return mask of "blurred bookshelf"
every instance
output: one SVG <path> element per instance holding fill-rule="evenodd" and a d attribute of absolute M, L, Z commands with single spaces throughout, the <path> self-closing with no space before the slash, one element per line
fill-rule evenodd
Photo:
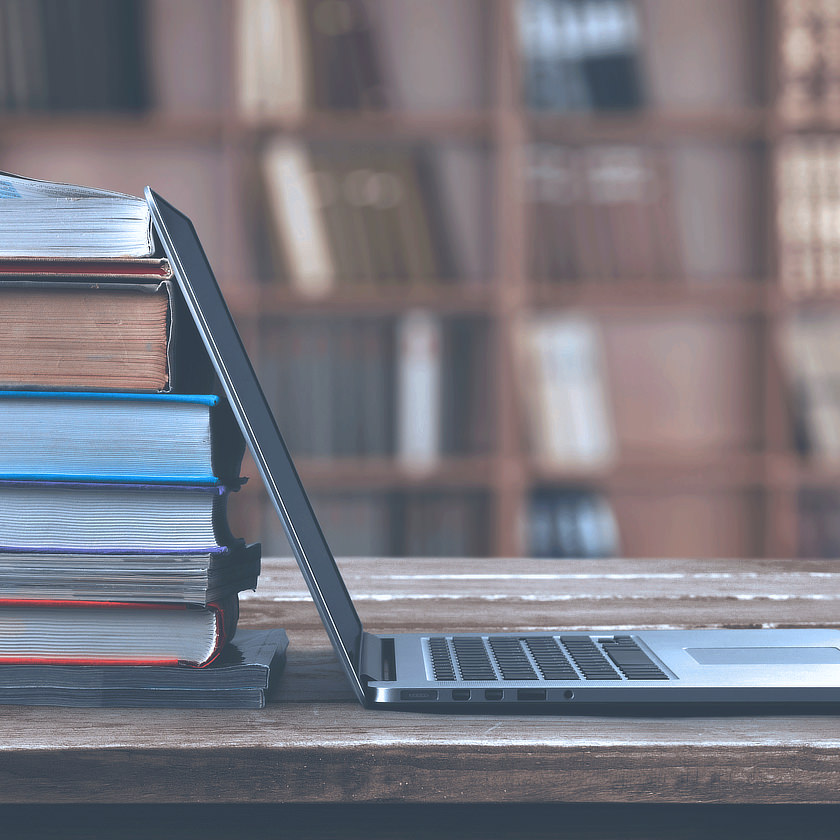
<path fill-rule="evenodd" d="M 117 31 L 128 65 L 113 48 L 54 92 L 54 1 L 0 0 L 3 61 L 0 65 L 0 168 L 31 176 L 139 193 L 147 182 L 193 218 L 336 554 L 431 554 L 781 557 L 836 553 L 838 518 L 840 442 L 840 344 L 831 346 L 831 325 L 840 326 L 840 132 L 839 8 L 814 0 L 304 0 L 158 0 L 111 5 L 103 0 L 64 0 L 83 21 L 117 5 L 127 11 L 61 42 L 63 52 L 85 53 Z M 261 533 L 267 555 L 288 550 L 252 464 L 250 481 L 233 507 L 240 532 Z M 89 87 L 111 61 L 115 88 Z M 34 48 L 22 56 L 13 35 Z"/>

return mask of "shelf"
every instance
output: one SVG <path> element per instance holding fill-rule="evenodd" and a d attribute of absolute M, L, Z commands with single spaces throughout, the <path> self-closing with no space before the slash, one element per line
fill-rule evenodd
<path fill-rule="evenodd" d="M 721 453 L 718 449 L 705 452 L 694 450 L 688 453 L 635 452 L 620 456 L 615 462 L 594 468 L 554 467 L 545 463 L 530 461 L 530 480 L 535 484 L 589 483 L 612 492 L 646 493 L 665 489 L 692 491 L 759 489 L 765 482 L 766 472 L 764 455 L 759 452 L 743 452 Z"/>
<path fill-rule="evenodd" d="M 324 298 L 308 298 L 289 288 L 262 287 L 250 304 L 252 310 L 249 314 L 276 317 L 291 315 L 324 315 L 337 316 L 346 315 L 359 316 L 363 315 L 392 316 L 413 308 L 425 308 L 444 314 L 486 315 L 493 310 L 492 287 L 487 283 L 476 283 L 469 286 L 463 283 L 443 284 L 431 282 L 423 285 L 413 284 L 402 286 L 362 286 L 352 289 L 342 289 Z"/>
<path fill-rule="evenodd" d="M 614 310 L 637 308 L 652 310 L 671 308 L 698 308 L 747 315 L 763 315 L 768 309 L 767 284 L 760 280 L 734 279 L 730 281 L 688 281 L 679 279 L 655 281 L 623 280 L 587 280 L 543 282 L 531 286 L 531 303 L 543 307 L 581 307 L 604 313 Z"/>
<path fill-rule="evenodd" d="M 311 112 L 283 117 L 269 117 L 252 120 L 239 115 L 232 117 L 231 127 L 242 140 L 247 141 L 267 134 L 284 133 L 315 139 L 327 138 L 341 140 L 366 139 L 421 139 L 441 137 L 460 137 L 470 139 L 488 139 L 492 136 L 493 118 L 490 111 L 424 112 L 392 111 L 338 111 L 334 112 Z"/>
<path fill-rule="evenodd" d="M 655 141 L 689 139 L 708 139 L 738 141 L 764 141 L 769 137 L 773 114 L 765 108 L 740 108 L 728 110 L 712 110 L 660 111 L 647 109 L 613 113 L 598 112 L 576 113 L 523 113 L 522 118 L 526 121 L 532 139 L 571 143 L 580 143 L 592 141 Z"/>
<path fill-rule="evenodd" d="M 314 491 L 340 491 L 413 489 L 488 490 L 492 479 L 492 459 L 485 457 L 447 457 L 434 466 L 411 468 L 393 459 L 385 458 L 362 458 L 316 459 L 299 457 L 295 459 L 302 480 L 308 489 Z"/>
<path fill-rule="evenodd" d="M 4 140 L 29 139 L 43 135 L 47 139 L 58 136 L 64 139 L 88 139 L 100 143 L 105 135 L 110 140 L 145 139 L 193 144 L 202 143 L 212 144 L 221 143 L 226 136 L 225 123 L 221 116 L 215 113 L 175 116 L 152 111 L 141 113 L 70 112 L 54 114 L 33 112 L 29 113 L 4 113 L 0 122 L 0 135 Z"/>

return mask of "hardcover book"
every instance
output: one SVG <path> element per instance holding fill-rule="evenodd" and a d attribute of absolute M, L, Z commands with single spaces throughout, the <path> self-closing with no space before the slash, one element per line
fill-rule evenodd
<path fill-rule="evenodd" d="M 203 668 L 189 668 L 164 665 L 70 665 L 4 664 L 0 671 L 0 704 L 17 704 L 78 707 L 244 708 L 263 709 L 274 682 L 285 667 L 288 638 L 283 630 L 248 630 L 240 628 L 214 661 Z"/>
<path fill-rule="evenodd" d="M 143 198 L 115 192 L 31 179 L 0 172 L 0 201 L 3 205 L 4 222 L 0 229 L 0 256 L 23 257 L 79 257 L 98 258 L 121 257 L 148 257 L 155 253 L 149 207 Z"/>
<path fill-rule="evenodd" d="M 24 481 L 0 479 L 0 547 L 33 551 L 61 551 L 88 550 L 126 552 L 179 550 L 183 552 L 211 550 L 238 542 L 229 531 L 226 514 L 227 498 L 231 488 L 221 485 L 141 484 L 122 482 Z"/>
<path fill-rule="evenodd" d="M 261 547 L 258 543 L 249 545 L 242 544 L 198 552 L 164 551 L 130 552 L 82 550 L 44 552 L 4 550 L 0 554 L 0 599 L 188 603 L 202 606 L 246 589 L 255 589 L 260 568 Z"/>
<path fill-rule="evenodd" d="M 238 618 L 238 598 L 234 595 L 217 604 L 211 604 L 204 608 L 173 604 L 6 600 L 0 600 L 0 663 L 41 664 L 206 665 L 215 658 L 234 631 Z"/>
<path fill-rule="evenodd" d="M 208 484 L 237 480 L 245 443 L 226 401 L 214 395 L 6 391 L 0 391 L 0 477 L 39 480 L 61 478 L 101 481 L 126 477 L 137 483 L 167 483 Z"/>

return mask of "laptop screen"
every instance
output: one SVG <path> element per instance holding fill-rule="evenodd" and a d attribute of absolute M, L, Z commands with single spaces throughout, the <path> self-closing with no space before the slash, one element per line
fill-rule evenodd
<path fill-rule="evenodd" d="M 191 221 L 147 187 L 146 195 L 157 231 L 176 278 L 269 493 L 331 640 L 361 699 L 364 693 L 357 674 L 361 644 L 362 626 L 275 421 Z"/>

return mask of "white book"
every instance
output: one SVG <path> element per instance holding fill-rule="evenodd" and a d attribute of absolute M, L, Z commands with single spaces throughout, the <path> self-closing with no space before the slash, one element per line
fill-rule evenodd
<path fill-rule="evenodd" d="M 236 7 L 238 62 L 237 90 L 240 110 L 243 115 L 254 119 L 283 116 L 296 116 L 305 112 L 307 83 L 305 49 L 306 39 L 301 27 L 298 0 L 238 0 Z"/>
<path fill-rule="evenodd" d="M 0 172 L 0 256 L 35 258 L 53 257 L 90 258 L 147 257 L 154 253 L 150 210 L 144 198 L 116 192 L 32 179 Z"/>
<path fill-rule="evenodd" d="M 321 201 L 307 151 L 300 143 L 277 137 L 266 147 L 262 162 L 269 200 L 278 238 L 288 262 L 293 286 L 302 294 L 315 298 L 329 294 L 335 287 L 336 274 L 321 205 Z"/>
<path fill-rule="evenodd" d="M 397 326 L 397 458 L 409 468 L 421 469 L 433 467 L 440 457 L 441 427 L 442 331 L 440 321 L 431 313 L 421 310 L 413 310 L 403 316 Z"/>
<path fill-rule="evenodd" d="M 605 371 L 601 350 L 601 339 L 596 327 L 590 320 L 578 315 L 536 316 L 523 324 L 524 333 L 519 342 L 525 419 L 530 433 L 533 454 L 555 465 L 595 467 L 607 463 L 616 456 L 616 443 L 607 393 Z"/>

